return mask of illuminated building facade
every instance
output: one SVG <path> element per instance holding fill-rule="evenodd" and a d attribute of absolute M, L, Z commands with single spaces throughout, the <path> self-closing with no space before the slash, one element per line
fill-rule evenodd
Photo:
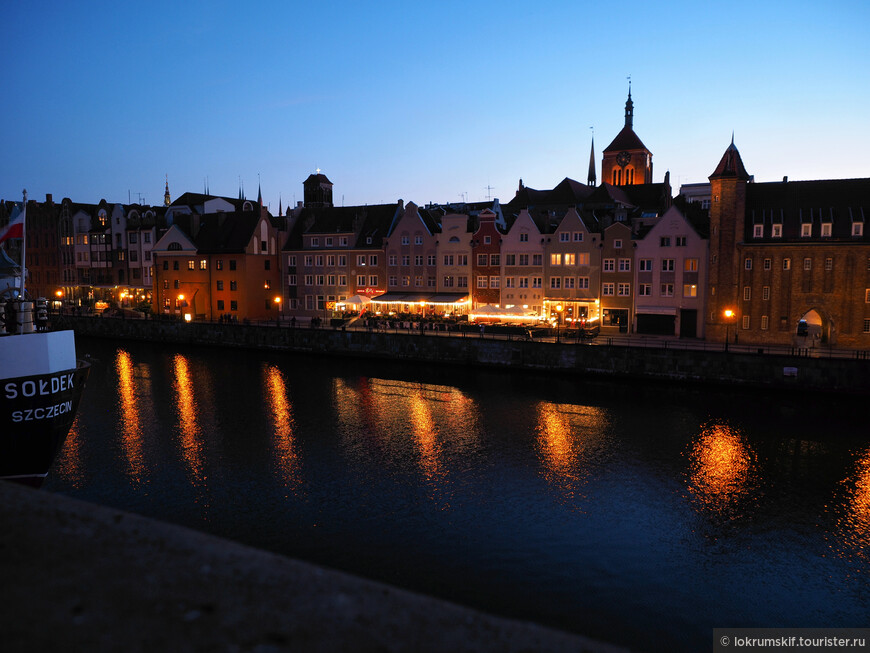
<path fill-rule="evenodd" d="M 870 238 L 864 226 L 870 210 L 870 179 L 857 179 L 753 183 L 732 140 L 710 178 L 710 278 L 707 290 L 707 337 L 722 342 L 730 331 L 730 337 L 743 343 L 781 344 L 808 348 L 823 345 L 864 349 L 870 348 Z"/>

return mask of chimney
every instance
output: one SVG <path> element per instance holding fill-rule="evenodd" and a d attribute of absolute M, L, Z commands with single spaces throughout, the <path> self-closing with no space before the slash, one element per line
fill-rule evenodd
<path fill-rule="evenodd" d="M 784 182 L 782 183 L 787 183 L 788 181 L 788 177 L 786 176 L 784 176 L 782 181 Z"/>
<path fill-rule="evenodd" d="M 53 203 L 52 194 L 50 193 L 46 193 L 46 203 L 50 205 L 54 204 Z"/>

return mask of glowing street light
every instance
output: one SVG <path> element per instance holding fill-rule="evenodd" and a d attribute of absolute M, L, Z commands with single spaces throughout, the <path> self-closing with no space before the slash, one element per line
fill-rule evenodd
<path fill-rule="evenodd" d="M 726 329 L 725 350 L 728 350 L 729 337 L 730 323 L 731 319 L 735 314 L 732 309 L 725 309 L 724 314 L 725 319 L 726 317 Z"/>

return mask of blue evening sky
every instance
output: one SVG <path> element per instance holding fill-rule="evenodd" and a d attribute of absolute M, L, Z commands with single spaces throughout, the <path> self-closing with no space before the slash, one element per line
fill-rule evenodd
<path fill-rule="evenodd" d="M 186 191 L 202 192 L 207 177 L 210 193 L 236 197 L 242 181 L 247 197 L 256 199 L 258 180 L 271 211 L 302 199 L 302 181 L 318 167 L 334 182 L 334 203 L 437 202 L 512 198 L 520 178 L 533 188 L 550 188 L 567 176 L 585 183 L 593 125 L 599 178 L 601 153 L 622 127 L 629 74 L 635 106 L 634 130 L 653 154 L 655 182 L 669 169 L 672 185 L 706 181 L 731 139 L 732 130 L 748 171 L 759 181 L 870 177 L 870 83 L 870 3 L 865 0 L 687 2 L 474 1 L 407 2 L 230 2 L 195 0 L 136 2 L 9 0 L 0 4 L 3 157 L 0 161 L 0 199 L 19 199 L 23 186 L 39 201 L 48 193 L 86 203 L 100 201 L 161 203 L 167 173 L 173 198 Z"/>

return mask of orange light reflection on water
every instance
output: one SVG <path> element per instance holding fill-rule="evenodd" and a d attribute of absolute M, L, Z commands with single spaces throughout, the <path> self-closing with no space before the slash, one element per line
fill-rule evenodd
<path fill-rule="evenodd" d="M 559 490 L 569 505 L 582 496 L 579 491 L 588 481 L 591 465 L 601 462 L 596 459 L 608 423 L 605 412 L 597 407 L 541 402 L 536 405 L 537 414 L 536 437 L 544 475 L 548 483 Z"/>
<path fill-rule="evenodd" d="M 176 407 L 181 438 L 182 455 L 194 479 L 200 482 L 204 480 L 202 464 L 202 448 L 201 435 L 197 419 L 198 409 L 193 390 L 188 361 L 183 355 L 177 354 L 173 359 L 174 380 L 173 385 L 176 395 Z"/>
<path fill-rule="evenodd" d="M 423 396 L 418 392 L 410 397 L 410 418 L 412 429 L 420 456 L 420 464 L 427 479 L 431 481 L 439 474 L 439 448 L 436 437 L 436 433 L 430 408 Z"/>
<path fill-rule="evenodd" d="M 119 382 L 120 415 L 122 422 L 123 435 L 122 440 L 122 448 L 129 467 L 129 475 L 135 482 L 141 482 L 144 469 L 142 431 L 133 371 L 133 363 L 130 354 L 124 350 L 119 350 L 116 359 L 116 366 Z"/>
<path fill-rule="evenodd" d="M 689 453 L 690 463 L 689 488 L 707 512 L 722 515 L 732 515 L 739 510 L 744 501 L 750 499 L 756 485 L 754 462 L 755 456 L 739 431 L 726 424 L 717 423 L 705 425 Z"/>
<path fill-rule="evenodd" d="M 295 424 L 291 406 L 287 396 L 286 384 L 283 375 L 279 369 L 271 364 L 264 367 L 266 394 L 274 428 L 273 443 L 285 485 L 297 486 L 301 483 L 300 462 L 295 446 Z"/>
<path fill-rule="evenodd" d="M 861 457 L 856 460 L 854 474 L 843 480 L 842 484 L 846 490 L 845 513 L 839 521 L 839 527 L 849 546 L 848 556 L 857 556 L 865 559 L 870 558 L 870 448 Z"/>

